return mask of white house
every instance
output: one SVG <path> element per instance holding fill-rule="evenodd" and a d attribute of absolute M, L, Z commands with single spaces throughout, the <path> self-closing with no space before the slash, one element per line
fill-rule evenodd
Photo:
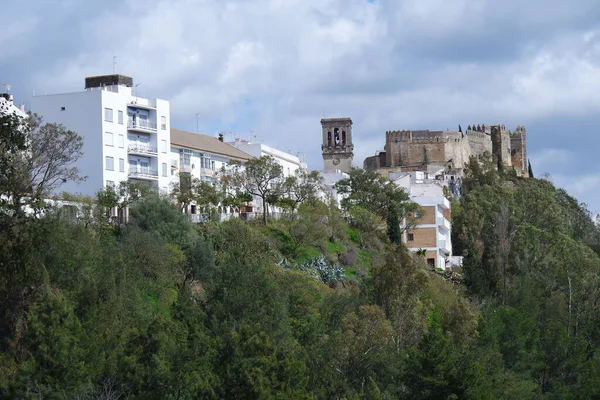
<path fill-rule="evenodd" d="M 60 188 L 69 192 L 93 196 L 99 189 L 117 184 L 122 181 L 145 181 L 158 190 L 167 191 L 171 180 L 170 167 L 171 150 L 170 137 L 170 106 L 167 100 L 141 98 L 132 94 L 133 78 L 121 75 L 106 75 L 85 78 L 85 91 L 70 93 L 34 96 L 31 103 L 32 111 L 41 115 L 45 122 L 53 122 L 63 124 L 66 128 L 77 132 L 83 139 L 83 154 L 78 163 L 81 174 L 87 177 L 81 184 L 67 183 Z"/>
<path fill-rule="evenodd" d="M 272 156 L 282 167 L 284 177 L 293 176 L 298 169 L 307 169 L 306 164 L 301 161 L 299 157 L 290 154 L 260 143 L 254 143 L 237 138 L 234 142 L 228 142 L 233 146 L 256 158 L 259 158 L 263 156 Z"/>
<path fill-rule="evenodd" d="M 450 203 L 444 195 L 443 188 L 443 183 L 434 179 L 428 179 L 427 173 L 416 171 L 418 172 L 395 172 L 389 174 L 390 180 L 407 191 L 411 200 L 420 205 L 422 214 L 418 216 L 418 225 L 406 231 L 403 238 L 410 251 L 425 250 L 427 262 L 432 266 L 443 269 L 450 267 L 453 259 L 452 254 L 450 213 Z"/>

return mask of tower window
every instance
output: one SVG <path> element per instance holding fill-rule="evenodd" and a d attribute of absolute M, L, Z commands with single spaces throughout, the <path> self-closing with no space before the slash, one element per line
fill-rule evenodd
<path fill-rule="evenodd" d="M 344 131 L 342 131 L 342 146 L 346 146 L 346 132 Z"/>
<path fill-rule="evenodd" d="M 334 142 L 335 146 L 338 146 L 340 143 L 340 139 L 339 128 L 335 128 L 334 131 Z"/>
<path fill-rule="evenodd" d="M 328 147 L 331 147 L 332 141 L 332 136 L 331 131 L 328 131 Z"/>

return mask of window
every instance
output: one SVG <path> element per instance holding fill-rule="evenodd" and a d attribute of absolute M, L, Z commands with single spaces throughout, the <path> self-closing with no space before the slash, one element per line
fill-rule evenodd
<path fill-rule="evenodd" d="M 435 267 L 435 259 L 433 258 L 427 258 L 427 262 L 428 266 L 433 267 Z"/>
<path fill-rule="evenodd" d="M 108 180 L 106 182 L 106 187 L 109 187 L 114 188 L 115 186 L 114 181 Z"/>
<path fill-rule="evenodd" d="M 412 233 L 408 233 L 408 241 L 414 241 L 414 234 Z"/>
<path fill-rule="evenodd" d="M 211 170 L 214 171 L 215 169 L 215 161 L 212 161 L 211 164 Z"/>
<path fill-rule="evenodd" d="M 124 122 L 124 115 L 123 111 L 119 110 L 118 113 L 118 122 L 119 124 L 123 124 Z"/>
<path fill-rule="evenodd" d="M 105 121 L 109 122 L 113 122 L 113 110 L 109 108 L 105 108 L 104 111 L 104 117 Z"/>
<path fill-rule="evenodd" d="M 120 148 L 124 148 L 124 135 L 120 134 L 118 136 L 118 147 Z"/>
<path fill-rule="evenodd" d="M 162 130 L 166 130 L 166 118 L 165 116 L 161 116 L 161 128 Z"/>
<path fill-rule="evenodd" d="M 105 161 L 106 167 L 105 165 L 106 170 L 114 171 L 114 158 L 112 157 L 107 156 L 105 157 Z"/>
<path fill-rule="evenodd" d="M 113 133 L 107 132 L 105 132 L 105 145 L 108 146 L 114 146 L 114 137 Z"/>
<path fill-rule="evenodd" d="M 167 163 L 162 163 L 162 176 L 166 177 L 167 175 Z"/>
<path fill-rule="evenodd" d="M 167 144 L 166 140 L 162 139 L 164 140 L 161 140 L 161 149 L 162 153 L 167 153 Z"/>
<path fill-rule="evenodd" d="M 119 172 L 124 172 L 125 168 L 125 163 L 123 158 L 120 158 L 119 161 Z"/>

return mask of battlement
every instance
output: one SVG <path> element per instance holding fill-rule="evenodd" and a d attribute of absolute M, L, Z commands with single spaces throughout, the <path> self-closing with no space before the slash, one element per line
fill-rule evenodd
<path fill-rule="evenodd" d="M 512 139 L 517 138 L 524 139 L 524 138 L 526 134 L 526 128 L 523 126 L 516 126 L 518 127 L 514 130 L 516 131 L 509 131 L 511 138 Z"/>
<path fill-rule="evenodd" d="M 396 142 L 421 143 L 443 143 L 459 141 L 462 137 L 460 132 L 420 130 L 411 131 L 413 130 L 399 130 L 394 131 L 386 131 L 386 141 Z"/>

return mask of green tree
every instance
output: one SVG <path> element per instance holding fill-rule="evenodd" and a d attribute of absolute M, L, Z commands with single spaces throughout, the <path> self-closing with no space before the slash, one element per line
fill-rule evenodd
<path fill-rule="evenodd" d="M 400 220 L 408 222 L 404 229 L 412 224 L 410 215 L 418 209 L 418 205 L 410 200 L 408 195 L 404 190 L 374 171 L 366 171 L 354 168 L 349 172 L 349 178 L 343 179 L 337 182 L 335 186 L 337 192 L 343 195 L 342 206 L 345 210 L 349 210 L 353 206 L 359 206 L 369 210 L 374 213 L 387 222 L 388 236 L 396 240 L 398 236 L 397 231 Z"/>
<path fill-rule="evenodd" d="M 322 186 L 323 179 L 319 172 L 320 171 L 314 171 L 308 172 L 303 169 L 298 169 L 294 175 L 285 178 L 282 184 L 281 190 L 282 194 L 282 201 L 288 205 L 293 213 L 296 211 L 300 204 L 308 200 L 312 200 L 316 199 Z"/>
<path fill-rule="evenodd" d="M 268 199 L 275 199 L 280 195 L 281 191 L 280 185 L 281 183 L 283 172 L 281 165 L 271 156 L 263 156 L 256 159 L 252 159 L 243 164 L 238 162 L 231 162 L 224 178 L 225 185 L 232 189 L 236 193 L 241 192 L 257 196 L 262 200 L 263 214 L 263 222 L 267 224 L 268 206 Z"/>

